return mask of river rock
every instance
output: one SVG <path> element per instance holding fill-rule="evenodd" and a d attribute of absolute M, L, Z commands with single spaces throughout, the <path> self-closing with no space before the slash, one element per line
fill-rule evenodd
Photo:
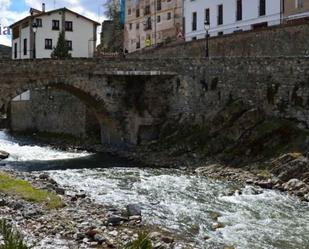
<path fill-rule="evenodd" d="M 288 190 L 293 191 L 298 190 L 304 187 L 306 187 L 306 184 L 303 182 L 297 179 L 292 179 L 290 180 L 286 183 L 283 184 L 283 188 L 286 190 Z"/>
<path fill-rule="evenodd" d="M 10 154 L 4 151 L 0 150 L 0 160 L 3 160 L 8 158 Z"/>
<path fill-rule="evenodd" d="M 64 195 L 65 193 L 65 189 L 58 187 L 55 188 L 56 193 L 60 195 Z"/>
<path fill-rule="evenodd" d="M 98 232 L 98 231 L 94 229 L 90 229 L 85 233 L 88 237 L 93 238 L 94 238 L 94 237 Z"/>
<path fill-rule="evenodd" d="M 272 162 L 272 173 L 273 173 L 278 176 L 279 179 L 285 182 L 289 181 L 291 179 L 296 178 L 301 179 L 303 178 L 305 174 L 309 172 L 309 166 L 308 159 L 301 154 L 297 153 L 290 153 L 282 156 Z"/>
<path fill-rule="evenodd" d="M 48 180 L 49 179 L 49 175 L 46 173 L 41 174 L 39 175 L 39 179 L 44 180 Z"/>
<path fill-rule="evenodd" d="M 107 223 L 109 225 L 116 226 L 121 225 L 122 221 L 123 223 L 123 218 L 119 216 L 112 216 L 108 218 Z"/>
<path fill-rule="evenodd" d="M 0 199 L 0 207 L 2 207 L 6 205 L 6 203 L 5 199 Z"/>
<path fill-rule="evenodd" d="M 167 236 L 161 236 L 161 240 L 165 243 L 170 244 L 174 242 L 174 238 Z"/>
<path fill-rule="evenodd" d="M 151 240 L 155 240 L 159 238 L 161 238 L 161 233 L 157 232 L 151 232 L 148 236 Z"/>
<path fill-rule="evenodd" d="M 270 180 L 266 181 L 259 181 L 255 183 L 256 185 L 262 187 L 260 188 L 268 189 L 272 189 L 274 184 L 272 184 L 274 183 Z"/>
<path fill-rule="evenodd" d="M 212 224 L 212 228 L 215 230 L 221 228 L 225 227 L 224 226 L 224 224 L 220 222 L 217 222 Z"/>
<path fill-rule="evenodd" d="M 141 216 L 142 212 L 141 214 L 141 207 L 137 204 L 130 204 L 126 206 L 127 214 L 129 217 L 132 216 Z"/>
<path fill-rule="evenodd" d="M 103 235 L 99 234 L 95 234 L 93 238 L 94 240 L 95 241 L 99 243 L 100 244 L 101 244 L 106 241 L 106 239 Z"/>

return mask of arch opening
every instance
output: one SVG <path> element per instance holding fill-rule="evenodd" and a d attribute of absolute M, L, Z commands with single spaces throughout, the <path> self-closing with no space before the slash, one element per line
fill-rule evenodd
<path fill-rule="evenodd" d="M 78 137 L 83 138 L 90 143 L 94 143 L 113 144 L 121 142 L 121 137 L 118 132 L 116 123 L 108 112 L 105 107 L 104 101 L 76 87 L 69 85 L 56 83 L 58 84 L 49 84 L 44 86 L 34 85 L 17 89 L 12 89 L 11 93 L 5 97 L 5 104 L 0 105 L 1 116 L 5 121 L 0 123 L 5 124 L 4 126 L 9 127 L 18 131 L 38 131 L 65 134 L 69 134 Z M 23 97 L 27 91 L 30 91 L 29 99 L 24 99 Z"/>

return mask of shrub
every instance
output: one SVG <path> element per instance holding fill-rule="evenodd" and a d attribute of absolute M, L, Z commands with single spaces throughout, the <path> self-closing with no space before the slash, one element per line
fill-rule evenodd
<path fill-rule="evenodd" d="M 142 232 L 138 234 L 138 238 L 137 239 L 133 241 L 128 243 L 125 248 L 126 249 L 153 249 L 152 243 L 148 236 L 148 233 L 144 232 Z"/>
<path fill-rule="evenodd" d="M 13 230 L 12 226 L 8 224 L 5 220 L 0 220 L 0 233 L 3 237 L 4 245 L 0 245 L 0 249 L 30 249 L 30 247 L 29 247 L 24 243 L 22 235 L 18 232 Z"/>

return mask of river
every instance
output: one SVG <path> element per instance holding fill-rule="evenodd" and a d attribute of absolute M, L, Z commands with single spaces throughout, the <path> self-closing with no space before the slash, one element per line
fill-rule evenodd
<path fill-rule="evenodd" d="M 60 151 L 44 146 L 39 146 L 27 141 L 12 137 L 4 132 L 0 132 L 0 149 L 9 152 L 12 156 L 0 167 L 24 171 L 31 171 L 35 174 L 43 171 L 48 173 L 59 184 L 64 187 L 86 191 L 94 201 L 119 207 L 132 203 L 139 203 L 143 209 L 143 216 L 145 221 L 150 224 L 157 225 L 195 243 L 194 248 L 212 248 L 210 244 L 222 244 L 233 245 L 238 249 L 309 249 L 309 204 L 300 202 L 295 198 L 283 193 L 246 186 L 243 190 L 241 195 L 236 194 L 230 195 L 235 186 L 222 182 L 187 174 L 180 170 L 143 168 L 131 162 L 104 154 L 91 154 L 87 152 L 70 152 Z M 224 227 L 216 230 L 212 229 L 213 221 L 212 217 L 214 213 L 220 213 L 219 222 L 223 223 Z M 211 238 L 205 242 L 205 235 Z"/>

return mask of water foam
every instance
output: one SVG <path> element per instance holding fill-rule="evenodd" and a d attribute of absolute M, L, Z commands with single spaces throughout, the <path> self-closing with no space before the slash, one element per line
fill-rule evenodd
<path fill-rule="evenodd" d="M 85 157 L 91 155 L 90 153 L 86 152 L 68 152 L 57 150 L 47 146 L 43 147 L 34 145 L 21 145 L 16 141 L 12 140 L 4 131 L 0 131 L 0 149 L 10 153 L 10 157 L 4 161 L 12 162 L 16 162 L 39 161 L 45 161 L 60 160 L 78 158 Z"/>

